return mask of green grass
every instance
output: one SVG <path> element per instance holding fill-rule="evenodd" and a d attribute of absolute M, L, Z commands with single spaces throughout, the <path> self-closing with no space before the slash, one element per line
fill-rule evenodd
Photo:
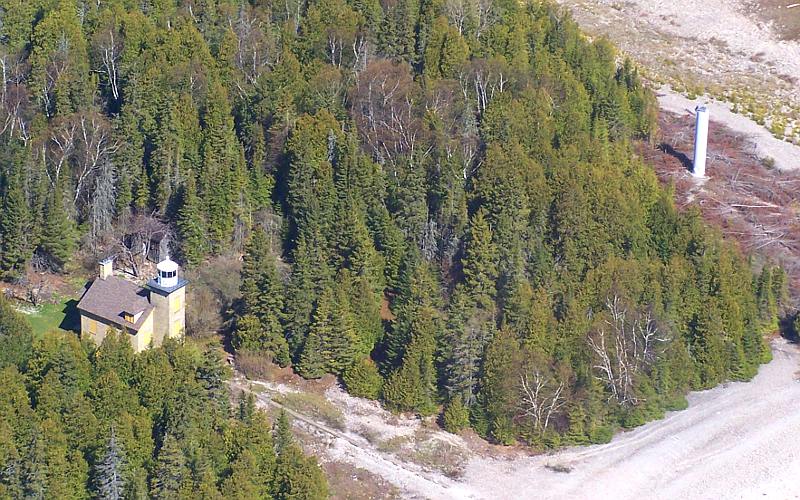
<path fill-rule="evenodd" d="M 79 331 L 79 316 L 76 308 L 77 300 L 70 298 L 57 298 L 57 302 L 44 304 L 34 309 L 26 309 L 22 311 L 30 324 L 32 328 L 34 335 L 38 337 L 55 330 L 70 331 Z"/>

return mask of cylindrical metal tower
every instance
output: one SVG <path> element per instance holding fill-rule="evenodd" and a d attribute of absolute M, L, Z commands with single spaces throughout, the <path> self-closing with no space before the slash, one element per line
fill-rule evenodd
<path fill-rule="evenodd" d="M 692 172 L 693 176 L 700 178 L 705 177 L 705 171 L 707 151 L 707 146 L 709 119 L 709 113 L 707 107 L 699 105 L 696 109 L 696 129 L 693 168 Z"/>

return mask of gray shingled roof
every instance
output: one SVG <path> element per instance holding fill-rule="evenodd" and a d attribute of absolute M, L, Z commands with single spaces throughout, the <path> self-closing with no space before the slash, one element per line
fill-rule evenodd
<path fill-rule="evenodd" d="M 138 331 L 142 324 L 155 307 L 149 302 L 149 291 L 127 280 L 113 276 L 109 276 L 105 279 L 95 279 L 81 299 L 77 307 L 80 311 L 86 312 L 114 324 L 124 330 Z M 143 312 L 136 323 L 131 323 L 125 320 L 123 315 L 127 312 L 133 315 Z"/>

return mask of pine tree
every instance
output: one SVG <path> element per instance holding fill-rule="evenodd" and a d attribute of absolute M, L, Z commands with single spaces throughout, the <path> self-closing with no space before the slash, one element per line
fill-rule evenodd
<path fill-rule="evenodd" d="M 127 465 L 124 451 L 121 445 L 117 440 L 114 427 L 112 426 L 110 436 L 106 446 L 105 452 L 100 462 L 95 463 L 94 468 L 94 481 L 98 497 L 107 500 L 119 500 L 125 497 L 126 481 L 124 478 L 124 472 Z"/>
<path fill-rule="evenodd" d="M 321 472 L 315 460 L 310 457 L 304 457 L 292 434 L 290 422 L 286 413 L 282 410 L 279 415 L 273 431 L 277 461 L 271 488 L 273 495 L 278 498 L 291 498 L 322 499 L 327 498 L 328 494 L 327 482 Z"/>
<path fill-rule="evenodd" d="M 374 361 L 370 357 L 366 357 L 361 360 L 356 362 L 343 373 L 342 377 L 345 387 L 350 394 L 357 397 L 361 397 L 369 399 L 378 399 L 381 393 L 383 384 L 383 380 Z"/>
<path fill-rule="evenodd" d="M 384 386 L 384 397 L 388 407 L 401 411 L 414 411 L 422 415 L 428 415 L 434 413 L 436 406 L 436 372 L 434 366 L 436 327 L 434 312 L 429 308 L 420 310 L 412 325 L 412 338 L 405 352 L 400 368 L 389 377 Z"/>
<path fill-rule="evenodd" d="M 22 475 L 23 479 L 24 492 L 25 498 L 36 500 L 44 500 L 47 496 L 47 476 L 48 472 L 46 462 L 46 448 L 42 438 L 34 436 L 29 448 L 28 455 L 26 458 Z"/>
<path fill-rule="evenodd" d="M 444 372 L 447 391 L 450 395 L 459 397 L 462 403 L 469 407 L 474 403 L 475 395 L 479 380 L 479 373 L 486 345 L 491 338 L 494 328 L 491 318 L 484 310 L 476 308 L 463 288 L 459 286 L 454 293 L 446 327 L 447 341 L 443 347 L 441 355 L 444 359 Z"/>
<path fill-rule="evenodd" d="M 328 316 L 327 311 L 317 309 L 320 313 L 319 320 L 312 325 L 304 343 L 297 365 L 297 372 L 304 377 L 310 379 L 314 379 L 321 378 L 326 372 L 326 364 L 321 352 L 323 341 L 322 335 L 330 335 L 330 326 L 322 315 Z M 319 314 L 315 311 L 315 315 Z"/>
<path fill-rule="evenodd" d="M 779 265 L 772 268 L 772 279 L 773 295 L 775 299 L 778 315 L 785 314 L 786 310 L 789 305 L 789 301 L 788 280 L 786 271 Z"/>
<path fill-rule="evenodd" d="M 221 420 L 228 413 L 229 407 L 229 397 L 227 387 L 227 381 L 231 376 L 230 369 L 227 365 L 223 363 L 223 352 L 219 349 L 211 347 L 205 350 L 203 354 L 202 360 L 196 371 L 196 376 L 197 380 L 205 391 L 205 395 L 209 403 L 205 405 L 206 409 L 216 411 Z"/>
<path fill-rule="evenodd" d="M 242 392 L 240 395 L 238 409 L 238 419 L 246 423 L 250 423 L 253 419 L 257 410 L 256 408 L 255 397 L 252 393 L 248 393 Z"/>
<path fill-rule="evenodd" d="M 488 431 L 496 441 L 506 444 L 513 442 L 515 431 L 512 420 L 513 413 L 516 409 L 516 392 L 517 376 L 514 370 L 519 362 L 521 353 L 521 347 L 513 332 L 507 329 L 501 329 L 493 338 L 487 349 L 481 380 L 481 393 L 479 399 L 482 403 L 488 423 Z"/>
<path fill-rule="evenodd" d="M 226 91 L 219 83 L 215 82 L 210 85 L 203 117 L 203 135 L 201 150 L 203 168 L 199 191 L 206 206 L 207 224 L 207 235 L 212 252 L 218 253 L 227 246 L 232 235 L 234 223 L 234 213 L 235 203 L 240 193 L 234 174 L 240 162 L 239 147 L 235 137 L 230 105 Z"/>
<path fill-rule="evenodd" d="M 282 322 L 284 303 L 284 288 L 277 271 L 277 262 L 269 247 L 269 241 L 264 230 L 256 227 L 247 244 L 242 272 L 242 283 L 240 288 L 244 305 L 245 315 L 237 320 L 237 328 L 243 331 L 236 334 L 238 339 L 233 347 L 268 352 L 279 365 L 286 366 L 289 362 L 289 348 L 284 336 Z"/>
<path fill-rule="evenodd" d="M 391 331 L 387 334 L 382 347 L 385 353 L 385 359 L 382 368 L 391 371 L 400 365 L 408 345 L 412 338 L 412 324 L 425 308 L 435 308 L 439 306 L 439 298 L 440 288 L 426 263 L 419 261 L 419 257 L 412 251 L 406 258 L 401 278 L 399 295 L 395 300 L 394 310 L 397 316 L 392 325 Z"/>
<path fill-rule="evenodd" d="M 483 211 L 480 208 L 473 218 L 471 222 L 467 238 L 463 266 L 464 277 L 467 290 L 479 306 L 487 310 L 493 310 L 493 301 L 496 291 L 497 267 L 496 269 L 497 253 L 492 241 L 492 233 Z"/>
<path fill-rule="evenodd" d="M 328 264 L 329 256 L 323 236 L 318 229 L 300 233 L 293 255 L 292 273 L 287 288 L 285 306 L 286 336 L 293 359 L 299 359 L 300 352 L 308 334 L 316 301 L 323 290 L 330 287 L 332 282 L 331 271 Z"/>
<path fill-rule="evenodd" d="M 283 409 L 278 413 L 278 417 L 274 425 L 273 432 L 275 446 L 275 450 L 278 455 L 282 454 L 285 449 L 294 444 L 294 439 L 291 428 L 291 423 L 287 414 Z"/>
<path fill-rule="evenodd" d="M 457 433 L 466 428 L 469 427 L 469 413 L 468 409 L 464 404 L 460 395 L 456 395 L 451 401 L 449 401 L 442 416 L 442 421 L 444 429 L 452 433 Z"/>
<path fill-rule="evenodd" d="M 33 333 L 29 323 L 4 297 L 0 297 L 0 369 L 12 366 L 25 366 L 32 353 Z"/>

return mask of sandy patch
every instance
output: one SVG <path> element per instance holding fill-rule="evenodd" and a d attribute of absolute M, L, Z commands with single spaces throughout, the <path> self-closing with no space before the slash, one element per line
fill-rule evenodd
<path fill-rule="evenodd" d="M 800 431 L 800 382 L 796 379 L 800 354 L 796 346 L 781 339 L 773 343 L 774 360 L 761 368 L 759 374 L 750 383 L 731 383 L 709 390 L 690 394 L 688 410 L 668 414 L 666 418 L 618 435 L 609 444 L 566 449 L 552 454 L 529 457 L 519 455 L 502 458 L 473 455 L 464 459 L 465 470 L 460 478 L 454 479 L 374 444 L 360 434 L 351 430 L 350 425 L 377 424 L 367 415 L 374 411 L 386 436 L 403 437 L 414 424 L 397 420 L 373 404 L 330 389 L 326 393 L 330 401 L 348 412 L 348 428 L 342 431 L 328 427 L 289 410 L 296 423 L 315 436 L 314 450 L 324 460 L 346 463 L 375 475 L 398 488 L 403 498 L 462 499 L 508 499 L 531 498 L 543 499 L 738 498 L 799 498 L 800 494 L 797 478 L 800 473 L 800 448 L 796 445 Z M 415 446 L 422 450 L 440 440 L 454 446 L 462 442 L 460 438 L 430 429 Z M 274 405 L 266 394 L 259 394 L 259 405 Z M 233 382 L 234 388 L 245 389 L 244 384 Z"/>

